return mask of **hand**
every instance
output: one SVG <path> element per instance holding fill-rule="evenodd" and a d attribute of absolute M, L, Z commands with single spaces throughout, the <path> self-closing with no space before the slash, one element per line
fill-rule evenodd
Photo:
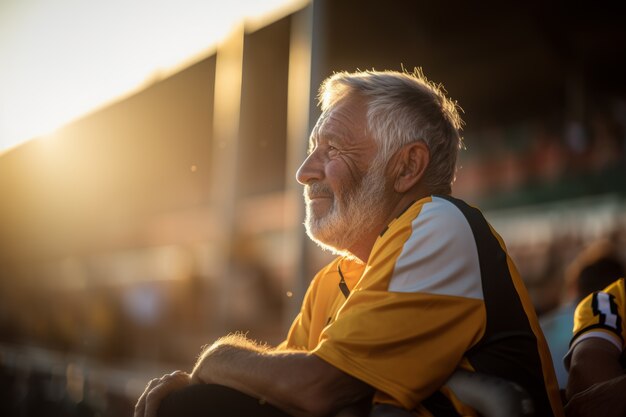
<path fill-rule="evenodd" d="M 142 395 L 140 397 L 135 407 L 134 417 L 155 417 L 161 401 L 171 393 L 192 384 L 191 377 L 188 373 L 181 371 L 176 371 L 170 374 L 167 374 L 160 378 L 156 378 L 150 381 Z"/>

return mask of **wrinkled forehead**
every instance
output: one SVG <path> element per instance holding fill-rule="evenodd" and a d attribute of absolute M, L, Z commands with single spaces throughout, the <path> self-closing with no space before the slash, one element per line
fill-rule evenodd
<path fill-rule="evenodd" d="M 330 111 L 333 109 L 328 109 L 322 112 L 322 113 L 317 120 L 311 132 L 310 139 L 311 140 L 313 140 L 320 135 L 321 132 L 323 132 L 323 128 L 328 124 L 328 122 L 330 115 Z"/>
<path fill-rule="evenodd" d="M 315 146 L 315 144 L 319 136 L 320 128 L 323 123 L 324 123 L 324 119 L 328 116 L 323 112 L 317 120 L 310 134 L 308 142 L 308 152 L 310 153 Z"/>
<path fill-rule="evenodd" d="M 367 110 L 367 106 L 365 100 L 359 97 L 351 96 L 353 97 L 346 97 L 323 111 L 312 130 L 309 141 L 309 146 L 312 146 L 315 142 L 321 138 L 330 138 L 347 142 L 353 141 L 366 136 L 368 131 L 366 114 Z"/>

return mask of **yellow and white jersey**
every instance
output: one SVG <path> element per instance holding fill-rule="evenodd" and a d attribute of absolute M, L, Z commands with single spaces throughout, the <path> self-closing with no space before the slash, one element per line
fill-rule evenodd
<path fill-rule="evenodd" d="M 369 384 L 377 390 L 374 402 L 391 404 L 411 410 L 418 416 L 476 415 L 474 411 L 459 402 L 443 384 L 458 366 L 512 380 L 526 389 L 533 398 L 537 416 L 562 416 L 557 384 L 547 347 L 528 296 L 503 243 L 478 210 L 450 196 L 432 196 L 416 202 L 390 224 L 377 240 L 365 265 L 343 258 L 336 259 L 316 275 L 306 294 L 301 311 L 280 348 L 307 350 L 347 373 Z"/>
<path fill-rule="evenodd" d="M 570 355 L 574 347 L 583 340 L 590 338 L 601 338 L 613 343 L 620 352 L 624 351 L 626 332 L 623 321 L 626 314 L 626 296 L 624 279 L 620 278 L 602 291 L 592 293 L 582 300 L 577 306 L 574 317 L 574 335 L 571 342 L 569 351 L 565 358 L 566 367 L 569 368 Z"/>

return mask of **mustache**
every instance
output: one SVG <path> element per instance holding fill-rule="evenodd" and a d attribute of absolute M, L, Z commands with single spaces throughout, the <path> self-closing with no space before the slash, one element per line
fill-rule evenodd
<path fill-rule="evenodd" d="M 334 194 L 331 188 L 327 185 L 320 183 L 313 183 L 305 185 L 304 190 L 304 194 L 305 198 L 310 199 L 321 197 L 333 197 Z"/>

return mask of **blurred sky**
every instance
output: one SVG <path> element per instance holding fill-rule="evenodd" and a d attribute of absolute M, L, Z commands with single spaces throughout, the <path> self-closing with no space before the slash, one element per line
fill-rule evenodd
<path fill-rule="evenodd" d="M 70 121 L 181 67 L 210 54 L 217 43 L 244 19 L 252 24 L 293 9 L 306 2 L 298 0 L 0 0 L 0 152 L 26 140 L 47 134 Z"/>

